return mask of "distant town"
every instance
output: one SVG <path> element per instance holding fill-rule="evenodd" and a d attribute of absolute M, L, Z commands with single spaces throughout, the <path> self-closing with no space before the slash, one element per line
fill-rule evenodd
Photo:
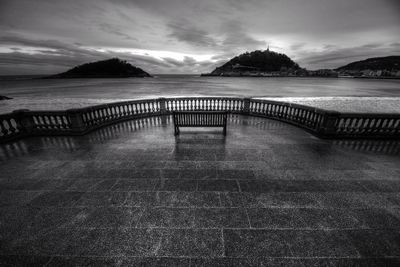
<path fill-rule="evenodd" d="M 327 69 L 312 70 L 302 69 L 295 70 L 290 68 L 288 69 L 284 67 L 277 71 L 266 72 L 260 71 L 252 67 L 237 65 L 233 66 L 233 71 L 229 71 L 218 74 L 209 73 L 207 74 L 202 74 L 202 76 L 214 76 L 237 77 L 243 76 L 258 77 L 325 77 L 340 78 L 344 77 L 351 78 L 400 78 L 400 70 L 388 70 L 384 69 L 374 70 L 369 69 L 361 70 L 345 70 L 341 71 L 337 70 Z"/>

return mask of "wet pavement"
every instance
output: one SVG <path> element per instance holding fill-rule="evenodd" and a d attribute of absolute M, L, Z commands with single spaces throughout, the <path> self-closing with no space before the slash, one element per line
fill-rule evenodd
<path fill-rule="evenodd" d="M 133 265 L 160 266 L 400 266 L 400 141 L 336 141 L 320 140 L 303 130 L 287 124 L 261 118 L 234 116 L 229 119 L 227 137 L 223 137 L 221 129 L 183 129 L 180 136 L 175 139 L 170 119 L 153 118 L 116 124 L 79 137 L 35 137 L 0 146 L 0 265 L 95 266 L 128 266 Z"/>

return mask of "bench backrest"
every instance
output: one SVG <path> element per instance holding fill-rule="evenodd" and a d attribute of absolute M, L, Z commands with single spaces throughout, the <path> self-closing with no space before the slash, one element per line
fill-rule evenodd
<path fill-rule="evenodd" d="M 222 111 L 184 111 L 182 112 L 173 112 L 174 122 L 175 126 L 190 127 L 221 127 L 226 126 L 228 112 Z"/>

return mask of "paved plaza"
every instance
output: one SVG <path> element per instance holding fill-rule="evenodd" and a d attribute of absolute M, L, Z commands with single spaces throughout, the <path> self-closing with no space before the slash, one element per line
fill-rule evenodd
<path fill-rule="evenodd" d="M 400 141 L 343 141 L 321 140 L 301 129 L 278 121 L 237 115 L 230 117 L 226 137 L 221 134 L 221 129 L 182 129 L 180 137 L 174 137 L 171 119 L 157 117 L 115 124 L 78 137 L 32 137 L 0 146 L 0 266 L 7 266 L 186 266 L 400 266 Z"/>

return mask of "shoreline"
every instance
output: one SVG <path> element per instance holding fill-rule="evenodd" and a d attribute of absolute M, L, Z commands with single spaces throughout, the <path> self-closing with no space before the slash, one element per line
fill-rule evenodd
<path fill-rule="evenodd" d="M 362 79 L 383 80 L 400 80 L 400 77 L 374 77 L 354 76 L 341 76 L 337 77 L 329 76 L 281 76 L 274 76 L 254 75 L 216 75 L 200 74 L 200 77 L 209 77 L 230 78 L 303 78 L 334 79 Z"/>

